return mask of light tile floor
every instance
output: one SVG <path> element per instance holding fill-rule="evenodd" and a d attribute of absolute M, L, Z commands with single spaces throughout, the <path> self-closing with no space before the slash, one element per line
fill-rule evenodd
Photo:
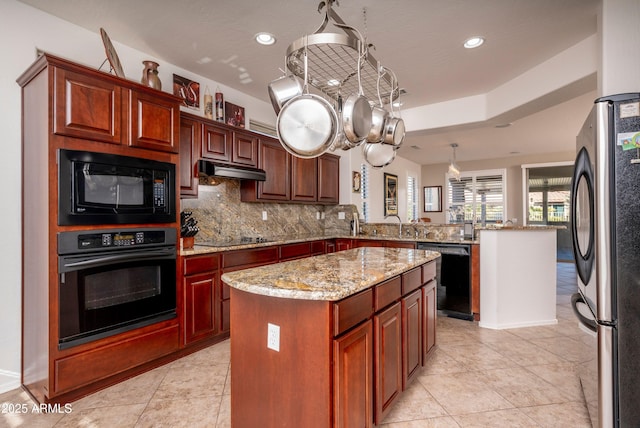
<path fill-rule="evenodd" d="M 558 263 L 557 311 L 558 325 L 504 330 L 479 329 L 477 323 L 442 317 L 438 317 L 437 346 L 420 376 L 400 398 L 384 422 L 383 428 L 454 427 L 591 427 L 574 364 L 588 352 L 585 335 L 577 326 L 577 322 L 570 308 L 570 295 L 576 290 L 575 273 L 572 264 Z M 7 404 L 26 404 L 29 410 L 32 403 L 26 393 L 19 389 L 0 395 L 3 412 L 0 416 L 0 427 L 230 427 L 230 349 L 228 340 L 72 403 L 72 412 L 47 414 L 4 412 Z"/>

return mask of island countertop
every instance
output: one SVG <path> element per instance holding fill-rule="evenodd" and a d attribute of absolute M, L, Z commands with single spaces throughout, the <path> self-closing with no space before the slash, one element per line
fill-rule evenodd
<path fill-rule="evenodd" d="M 425 250 L 378 247 L 362 247 L 353 249 L 232 272 L 223 274 L 221 280 L 233 288 L 256 294 L 293 299 L 334 301 L 342 299 L 439 257 L 441 253 Z"/>

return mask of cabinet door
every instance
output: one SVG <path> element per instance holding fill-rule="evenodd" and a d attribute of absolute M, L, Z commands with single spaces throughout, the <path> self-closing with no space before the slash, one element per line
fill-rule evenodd
<path fill-rule="evenodd" d="M 180 122 L 180 192 L 180 196 L 186 198 L 198 196 L 198 182 L 197 161 L 199 157 L 202 131 L 202 125 L 198 121 L 183 117 Z"/>
<path fill-rule="evenodd" d="M 224 128 L 216 126 L 211 124 L 205 123 L 203 127 L 203 132 L 201 154 L 202 158 L 227 162 L 231 162 L 232 142 L 232 132 Z"/>
<path fill-rule="evenodd" d="M 436 339 L 436 318 L 437 308 L 435 279 L 425 285 L 422 289 L 423 291 L 423 344 L 424 348 L 423 355 L 423 365 L 424 365 L 427 353 L 434 347 Z"/>
<path fill-rule="evenodd" d="M 258 137 L 254 134 L 239 132 L 235 131 L 233 135 L 232 163 L 238 164 L 244 166 L 257 167 L 258 163 Z"/>
<path fill-rule="evenodd" d="M 379 425 L 389 411 L 392 404 L 402 391 L 402 327 L 401 304 L 398 302 L 374 317 L 375 347 L 374 353 L 375 359 L 374 367 L 375 397 L 375 422 Z"/>
<path fill-rule="evenodd" d="M 58 68 L 55 68 L 55 92 L 53 111 L 53 132 L 57 134 L 116 144 L 121 144 L 124 135 L 123 130 L 126 126 L 123 122 L 123 117 L 126 124 L 126 105 L 123 101 L 123 89 L 111 82 Z"/>
<path fill-rule="evenodd" d="M 373 409 L 372 405 L 373 385 L 372 377 L 373 369 L 373 343 L 372 320 L 363 323 L 344 335 L 334 340 L 334 427 L 353 428 L 364 428 L 373 426 Z"/>
<path fill-rule="evenodd" d="M 403 345 L 403 389 L 406 389 L 409 384 L 416 376 L 422 364 L 422 325 L 423 321 L 422 314 L 422 290 L 418 289 L 402 299 Z"/>
<path fill-rule="evenodd" d="M 266 181 L 258 182 L 257 195 L 257 199 L 268 200 L 282 200 L 286 201 L 290 200 L 290 174 L 291 156 L 282 146 L 278 140 L 265 138 L 259 140 L 259 167 L 266 171 Z"/>
<path fill-rule="evenodd" d="M 332 154 L 325 154 L 317 158 L 318 164 L 318 202 L 337 204 L 339 201 L 339 163 L 340 157 Z"/>
<path fill-rule="evenodd" d="M 352 240 L 348 239 L 339 239 L 341 238 L 335 240 L 336 251 L 338 251 L 347 250 L 352 248 Z"/>
<path fill-rule="evenodd" d="M 179 106 L 177 102 L 172 102 L 149 93 L 131 91 L 130 116 L 131 146 L 174 153 L 179 153 Z"/>
<path fill-rule="evenodd" d="M 185 277 L 184 283 L 185 291 L 184 307 L 185 313 L 185 343 L 187 344 L 196 340 L 208 337 L 216 333 L 218 324 L 217 317 L 216 292 L 217 276 L 217 272 L 212 272 Z"/>
<path fill-rule="evenodd" d="M 291 196 L 291 200 L 296 201 L 316 202 L 318 186 L 317 166 L 318 162 L 316 158 L 308 159 L 300 158 L 296 156 L 292 156 L 291 183 L 292 187 Z"/>

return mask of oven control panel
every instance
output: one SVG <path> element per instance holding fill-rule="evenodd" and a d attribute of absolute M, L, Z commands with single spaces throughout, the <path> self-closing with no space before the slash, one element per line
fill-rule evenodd
<path fill-rule="evenodd" d="M 98 250 L 116 250 L 120 248 L 143 247 L 153 247 L 171 245 L 175 245 L 177 232 L 174 228 L 150 228 L 148 229 L 123 229 L 101 230 L 84 231 L 62 232 L 58 234 L 58 254 L 62 254 L 81 253 L 85 251 Z"/>

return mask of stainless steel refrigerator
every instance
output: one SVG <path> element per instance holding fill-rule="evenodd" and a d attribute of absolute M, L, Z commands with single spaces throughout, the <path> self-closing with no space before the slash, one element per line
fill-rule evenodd
<path fill-rule="evenodd" d="M 577 137 L 577 154 L 571 192 L 571 228 L 579 291 L 572 298 L 573 310 L 584 327 L 594 332 L 592 354 L 585 356 L 579 370 L 582 384 L 593 425 L 603 427 L 640 427 L 640 311 L 640 93 L 627 93 L 598 98 Z"/>

